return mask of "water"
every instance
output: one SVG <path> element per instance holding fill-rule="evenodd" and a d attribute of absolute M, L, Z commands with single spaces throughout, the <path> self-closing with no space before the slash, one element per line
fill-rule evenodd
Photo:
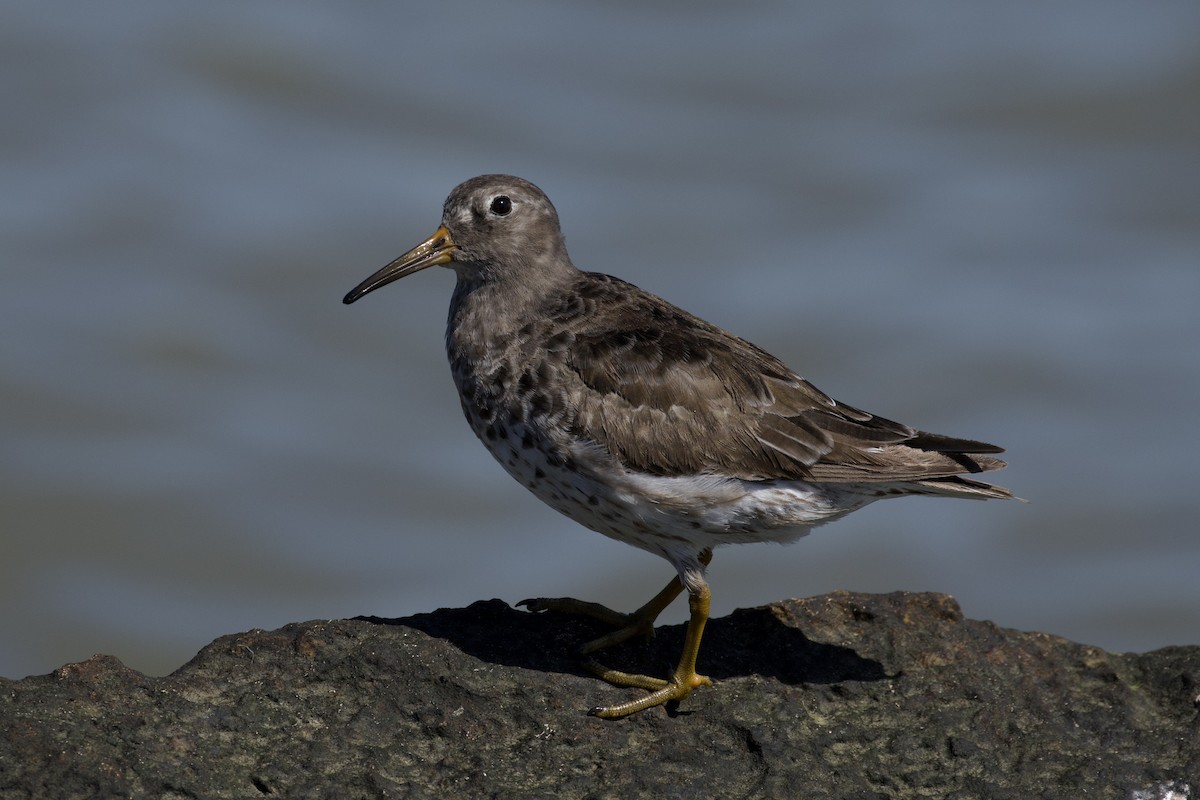
<path fill-rule="evenodd" d="M 354 9 L 305 3 L 90 4 L 8 6 L 0 36 L 6 118 L 0 145 L 0 221 L 6 252 L 0 296 L 0 599 L 0 676 L 21 677 L 105 651 L 150 674 L 170 672 L 216 635 L 310 618 L 407 614 L 484 598 L 571 594 L 628 608 L 639 604 L 671 577 L 666 563 L 582 529 L 539 504 L 494 464 L 461 420 L 441 346 L 452 275 L 430 270 L 345 309 L 339 299 L 350 287 L 436 228 L 442 200 L 454 183 L 483 171 L 515 172 L 540 184 L 557 204 L 576 263 L 623 276 L 773 351 L 837 398 L 922 427 L 1007 445 L 1012 466 L 998 477 L 1031 504 L 908 500 L 874 505 L 783 550 L 766 545 L 719 550 L 711 571 L 715 612 L 835 589 L 949 591 L 970 615 L 1126 651 L 1200 641 L 1200 500 L 1194 486 L 1200 392 L 1200 187 L 1199 8 L 1193 4 L 919 5 L 617 5 L 579 9 L 535 2 Z"/>

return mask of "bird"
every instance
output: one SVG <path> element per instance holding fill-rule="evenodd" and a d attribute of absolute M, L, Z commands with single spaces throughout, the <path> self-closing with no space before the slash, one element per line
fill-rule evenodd
<path fill-rule="evenodd" d="M 674 567 L 675 577 L 647 603 L 629 614 L 572 598 L 532 598 L 517 604 L 534 613 L 550 611 L 589 615 L 614 629 L 577 649 L 584 669 L 613 685 L 646 690 L 632 700 L 590 708 L 589 714 L 611 720 L 682 699 L 712 681 L 697 671 L 697 658 L 712 599 L 705 572 L 715 547 L 765 541 L 785 543 L 879 499 L 917 494 L 986 500 L 1012 498 L 1010 490 L 968 476 L 1004 468 L 997 445 L 925 432 L 835 400 L 766 351 L 620 278 L 578 269 L 569 258 L 556 209 L 541 188 L 515 176 L 488 173 L 455 186 L 444 203 L 441 224 L 432 235 L 358 284 L 342 300 L 349 305 L 374 290 L 432 266 L 445 266 L 457 273 L 446 329 L 446 351 L 465 417 L 480 441 L 509 474 L 549 506 L 592 530 L 662 557 Z M 685 590 L 690 614 L 679 662 L 665 678 L 606 668 L 593 654 L 636 636 L 651 634 L 658 615 Z"/>

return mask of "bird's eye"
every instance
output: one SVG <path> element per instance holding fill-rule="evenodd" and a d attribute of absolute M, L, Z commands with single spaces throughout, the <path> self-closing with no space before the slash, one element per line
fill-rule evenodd
<path fill-rule="evenodd" d="M 512 200 L 507 196 L 502 195 L 494 198 L 491 203 L 490 208 L 491 213 L 500 216 L 506 216 L 512 211 Z"/>

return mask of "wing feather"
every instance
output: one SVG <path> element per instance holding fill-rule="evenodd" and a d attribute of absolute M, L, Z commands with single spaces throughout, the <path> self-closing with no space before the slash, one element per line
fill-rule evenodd
<path fill-rule="evenodd" d="M 719 474 L 751 479 L 801 479 L 820 482 L 874 482 L 934 479 L 1001 468 L 1005 462 L 984 455 L 1003 451 L 991 444 L 927 433 L 835 401 L 761 349 L 616 278 L 584 272 L 573 299 L 547 314 L 547 322 L 558 329 L 565 367 L 579 380 L 573 395 L 573 431 L 600 444 L 630 468 L 658 475 Z"/>

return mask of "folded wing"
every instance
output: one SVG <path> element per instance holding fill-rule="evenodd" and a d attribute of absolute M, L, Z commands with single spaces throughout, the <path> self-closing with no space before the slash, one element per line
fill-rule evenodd
<path fill-rule="evenodd" d="M 574 431 L 602 445 L 630 468 L 658 475 L 718 474 L 752 480 L 786 479 L 861 483 L 947 480 L 947 486 L 984 487 L 983 496 L 1009 496 L 1006 490 L 954 476 L 1000 469 L 1005 462 L 991 456 L 1003 449 L 990 444 L 927 433 L 835 401 L 765 351 L 618 279 L 593 274 L 569 305 L 552 311 L 547 320 L 551 325 L 570 321 L 573 333 L 561 343 L 567 367 L 577 378 L 572 406 Z M 590 313 L 598 301 L 604 306 L 603 316 Z M 966 494 L 980 494 L 979 488 L 966 488 Z"/>

